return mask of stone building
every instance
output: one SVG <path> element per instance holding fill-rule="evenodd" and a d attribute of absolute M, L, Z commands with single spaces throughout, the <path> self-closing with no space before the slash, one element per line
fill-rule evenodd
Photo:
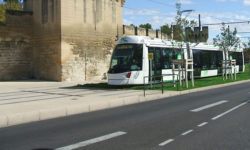
<path fill-rule="evenodd" d="M 32 78 L 44 80 L 67 81 L 73 81 L 96 80 L 105 79 L 108 68 L 111 55 L 115 42 L 123 33 L 123 22 L 122 11 L 125 0 L 24 0 L 24 12 L 8 11 L 6 24 L 0 24 L 0 80 L 11 80 L 28 79 Z"/>
<path fill-rule="evenodd" d="M 7 80 L 35 79 L 42 80 L 65 81 L 89 81 L 106 79 L 112 52 L 116 42 L 122 35 L 139 35 L 148 36 L 152 38 L 167 38 L 167 35 L 163 34 L 159 31 L 149 30 L 123 25 L 123 6 L 126 0 L 24 0 L 24 11 L 6 11 L 6 21 L 4 24 L 0 23 L 0 81 Z"/>

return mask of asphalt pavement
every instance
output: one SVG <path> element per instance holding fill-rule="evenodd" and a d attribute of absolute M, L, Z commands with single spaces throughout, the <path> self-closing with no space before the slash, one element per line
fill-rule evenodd
<path fill-rule="evenodd" d="M 25 124 L 8 127 L 0 129 L 0 150 L 43 150 L 41 149 L 70 150 L 72 149 L 81 150 L 166 150 L 164 149 L 178 150 L 250 150 L 250 121 L 249 117 L 250 111 L 250 82 L 193 93 L 141 103 L 77 115 Z"/>

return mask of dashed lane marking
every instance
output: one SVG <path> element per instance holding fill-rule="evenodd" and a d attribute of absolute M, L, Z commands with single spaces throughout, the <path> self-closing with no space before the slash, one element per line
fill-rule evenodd
<path fill-rule="evenodd" d="M 189 130 L 181 134 L 183 136 L 187 135 L 192 132 L 193 132 L 193 130 Z"/>
<path fill-rule="evenodd" d="M 107 140 L 126 134 L 126 132 L 119 131 L 114 133 L 109 134 L 99 137 L 88 140 L 74 144 L 67 146 L 55 149 L 56 150 L 72 150 L 87 146 L 93 144 Z"/>
<path fill-rule="evenodd" d="M 170 139 L 168 140 L 167 140 L 159 144 L 159 146 L 164 146 L 174 141 L 174 139 Z"/>
<path fill-rule="evenodd" d="M 220 105 L 224 103 L 225 103 L 229 102 L 227 100 L 223 100 L 221 101 L 207 105 L 201 107 L 196 109 L 190 110 L 192 112 L 198 112 L 203 110 L 208 109 L 212 107 L 214 107 L 218 105 Z"/>
<path fill-rule="evenodd" d="M 202 127 L 208 124 L 208 122 L 204 122 L 202 123 L 196 126 L 201 127 Z"/>

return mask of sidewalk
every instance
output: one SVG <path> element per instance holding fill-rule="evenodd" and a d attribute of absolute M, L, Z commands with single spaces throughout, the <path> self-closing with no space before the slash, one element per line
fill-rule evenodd
<path fill-rule="evenodd" d="M 227 84 L 190 90 L 180 92 L 174 91 L 165 91 L 163 95 L 160 91 L 146 91 L 147 96 L 145 98 L 142 90 L 127 90 L 93 89 L 85 89 L 76 87 L 75 84 L 56 82 L 40 82 L 36 81 L 18 82 L 0 82 L 0 128 L 25 123 L 36 121 L 49 119 L 83 113 L 116 107 L 138 103 L 147 101 L 156 100 L 160 98 L 163 98 L 200 91 L 203 91 L 208 89 L 215 88 L 237 84 L 246 82 L 250 82 L 250 80 Z"/>

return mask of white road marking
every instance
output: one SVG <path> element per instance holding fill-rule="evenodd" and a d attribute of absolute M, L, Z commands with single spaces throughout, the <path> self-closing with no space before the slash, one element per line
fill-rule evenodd
<path fill-rule="evenodd" d="M 67 146 L 55 149 L 56 150 L 71 150 L 87 146 L 88 145 L 100 142 L 113 138 L 126 134 L 126 132 L 118 131 L 120 132 L 117 132 L 106 135 L 92 139 L 81 142 Z"/>
<path fill-rule="evenodd" d="M 181 134 L 182 135 L 184 136 L 192 132 L 193 132 L 193 130 L 189 130 Z"/>
<path fill-rule="evenodd" d="M 215 120 L 233 111 L 247 104 L 247 102 L 245 102 L 241 104 L 223 113 L 211 119 L 214 120 Z"/>
<path fill-rule="evenodd" d="M 208 122 L 204 122 L 198 125 L 196 126 L 200 127 L 204 126 L 208 124 Z"/>
<path fill-rule="evenodd" d="M 160 146 L 164 146 L 174 141 L 174 139 L 170 139 L 168 140 L 163 142 L 158 145 Z"/>
<path fill-rule="evenodd" d="M 229 102 L 225 100 L 223 100 L 218 102 L 211 104 L 195 109 L 189 111 L 193 112 L 198 112 L 212 107 L 225 103 Z"/>

